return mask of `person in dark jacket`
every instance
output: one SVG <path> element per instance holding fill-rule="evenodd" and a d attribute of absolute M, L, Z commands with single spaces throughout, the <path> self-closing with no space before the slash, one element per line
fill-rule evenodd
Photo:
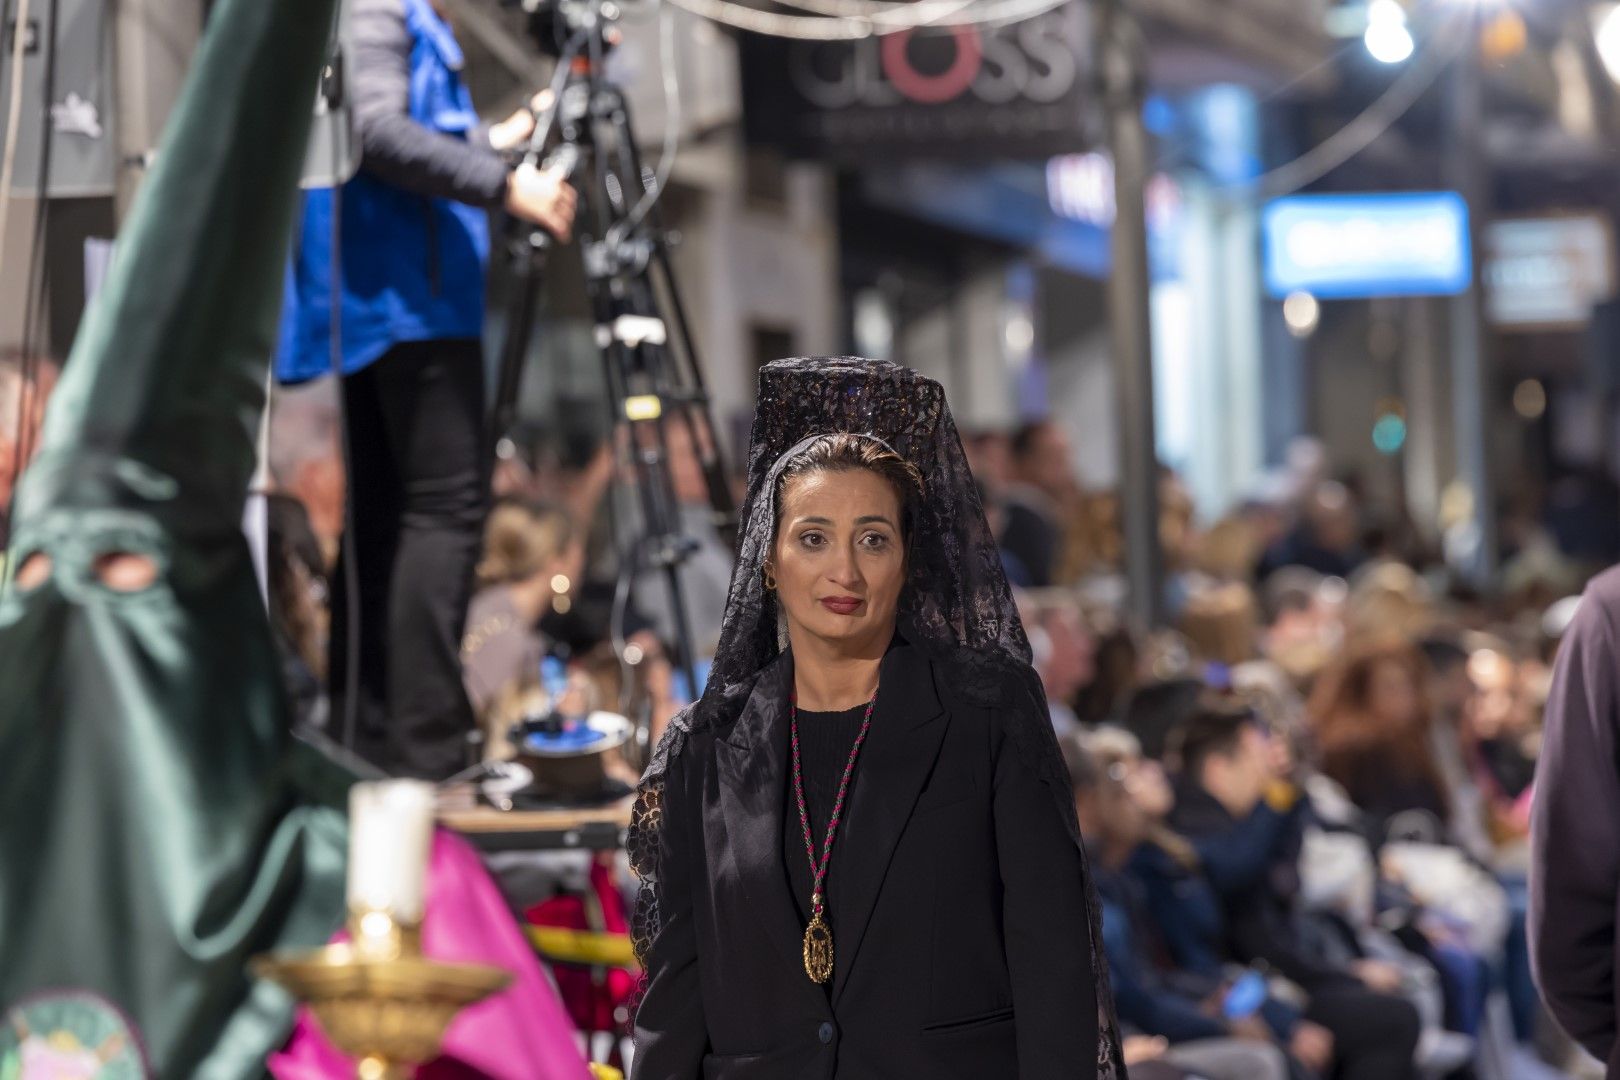
<path fill-rule="evenodd" d="M 1290 1067 L 1263 1018 L 1251 1012 L 1229 1018 L 1222 1013 L 1223 988 L 1219 980 L 1205 986 L 1202 998 L 1174 984 L 1149 956 L 1143 928 L 1148 920 L 1139 885 L 1125 869 L 1132 855 L 1145 841 L 1148 824 L 1119 777 L 1087 749 L 1084 736 L 1077 734 L 1061 740 L 1081 826 L 1086 837 L 1103 910 L 1103 937 L 1118 1016 L 1131 1029 L 1168 1040 L 1169 1047 L 1162 1060 L 1215 1080 L 1287 1080 Z"/>
<path fill-rule="evenodd" d="M 1144 756 L 1134 736 L 1119 729 L 1099 728 L 1088 735 L 1085 743 L 1102 768 L 1121 785 L 1144 823 L 1143 837 L 1131 853 L 1123 873 L 1141 908 L 1132 923 L 1146 939 L 1147 950 L 1177 968 L 1177 985 L 1208 997 L 1228 982 L 1234 962 L 1227 951 L 1224 916 L 1217 895 L 1203 873 L 1195 848 L 1165 824 L 1174 806 L 1174 794 L 1160 762 Z M 1332 1036 L 1327 1030 L 1303 1020 L 1300 1010 L 1270 995 L 1258 1006 L 1258 1014 L 1291 1055 L 1316 1071 L 1323 1071 L 1332 1061 Z"/>
<path fill-rule="evenodd" d="M 1620 1042 L 1617 1038 L 1616 935 L 1620 925 L 1620 693 L 1617 659 L 1620 655 L 1620 568 L 1612 568 L 1590 581 L 1559 651 L 1545 714 L 1545 731 L 1531 819 L 1532 848 L 1529 935 L 1534 976 L 1551 1013 L 1569 1035 L 1607 1065 L 1609 1077 L 1620 1075 Z"/>
<path fill-rule="evenodd" d="M 1116 1080 L 1124 1074 L 1090 877 L 1066 774 L 1018 616 L 939 385 L 897 365 L 846 358 L 802 358 L 768 364 L 761 373 L 741 540 L 719 647 L 702 699 L 671 722 L 640 788 L 629 853 L 643 886 L 634 925 L 648 983 L 635 1019 L 634 1080 L 985 1080 Z"/>
<path fill-rule="evenodd" d="M 1264 963 L 1300 986 L 1310 998 L 1305 1017 L 1333 1033 L 1339 1080 L 1398 1080 L 1412 1076 L 1421 1023 L 1415 1007 L 1396 995 L 1403 981 L 1399 968 L 1368 959 L 1343 963 L 1328 955 L 1307 932 L 1293 908 L 1299 887 L 1298 859 L 1304 820 L 1296 792 L 1276 775 L 1269 737 L 1249 710 L 1228 705 L 1203 708 L 1177 737 L 1175 754 L 1182 774 L 1171 824 L 1192 843 L 1204 872 L 1222 900 L 1230 950 L 1242 963 Z"/>
<path fill-rule="evenodd" d="M 577 196 L 561 177 L 526 164 L 513 168 L 500 154 L 527 139 L 535 123 L 528 109 L 494 126 L 481 126 L 462 78 L 463 56 L 437 0 L 353 0 L 347 13 L 349 94 L 363 154 L 360 171 L 340 191 L 308 191 L 284 306 L 276 374 L 290 384 L 341 371 L 350 450 L 350 520 L 357 565 L 358 598 L 337 589 L 331 641 L 331 685 L 341 691 L 348 677 L 348 605 L 357 603 L 360 629 L 356 748 L 390 772 L 440 780 L 463 766 L 474 717 L 462 685 L 459 654 L 486 509 L 489 467 L 484 369 L 481 353 L 489 209 L 502 209 L 566 239 L 571 229 Z M 340 227 L 340 259 L 332 256 L 334 218 Z M 333 319 L 334 274 L 340 317 Z"/>

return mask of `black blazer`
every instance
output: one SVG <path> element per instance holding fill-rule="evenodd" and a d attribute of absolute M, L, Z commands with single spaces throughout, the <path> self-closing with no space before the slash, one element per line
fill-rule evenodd
<path fill-rule="evenodd" d="M 1044 788 L 990 710 L 951 699 L 929 658 L 901 643 L 882 662 L 879 695 L 833 855 L 828 909 L 835 913 L 835 966 L 831 992 L 809 981 L 802 963 L 803 926 L 789 892 L 782 849 L 792 663 L 786 655 L 764 669 L 736 722 L 692 737 L 666 773 L 660 860 L 661 931 L 648 956 L 649 983 L 637 1017 L 634 1080 L 1013 1080 L 1094 1078 L 1098 1028 L 1082 857 Z"/>

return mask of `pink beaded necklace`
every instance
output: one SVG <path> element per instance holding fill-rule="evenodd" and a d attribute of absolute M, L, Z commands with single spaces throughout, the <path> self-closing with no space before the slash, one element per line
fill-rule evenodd
<path fill-rule="evenodd" d="M 798 733 L 796 694 L 791 697 L 791 739 L 794 789 L 808 857 L 813 871 L 811 906 L 812 917 L 804 935 L 803 956 L 806 972 L 813 982 L 824 985 L 831 977 L 833 968 L 833 944 L 830 928 L 824 918 L 823 886 L 838 825 L 858 755 L 869 729 L 876 699 L 876 691 L 866 707 L 861 727 L 856 737 L 840 781 L 820 857 L 816 855 L 804 790 Z"/>

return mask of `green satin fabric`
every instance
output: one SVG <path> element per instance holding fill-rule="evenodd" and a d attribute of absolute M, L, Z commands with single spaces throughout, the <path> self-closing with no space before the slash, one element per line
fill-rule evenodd
<path fill-rule="evenodd" d="M 216 5 L 154 170 L 123 233 L 107 285 L 85 322 L 47 415 L 41 454 L 19 488 L 12 564 L 41 552 L 52 560 L 48 580 L 26 593 L 13 586 L 0 606 L 0 1009 L 43 993 L 82 989 L 103 997 L 129 1017 L 156 1073 L 173 1079 L 262 1076 L 266 1054 L 285 1039 L 291 1004 L 278 990 L 252 982 L 244 963 L 260 951 L 322 944 L 343 920 L 346 774 L 289 735 L 275 650 L 239 521 L 251 470 L 304 140 L 334 0 L 222 0 Z M 156 583 L 136 594 L 115 593 L 96 579 L 95 560 L 114 551 L 147 555 L 159 568 Z"/>

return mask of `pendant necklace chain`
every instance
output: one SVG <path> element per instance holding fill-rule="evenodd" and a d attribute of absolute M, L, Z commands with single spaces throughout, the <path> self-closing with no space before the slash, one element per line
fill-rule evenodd
<path fill-rule="evenodd" d="M 815 983 L 824 984 L 831 978 L 833 963 L 833 946 L 830 928 L 825 919 L 823 887 L 838 826 L 857 759 L 870 727 L 876 696 L 876 690 L 866 707 L 862 722 L 842 774 L 819 860 L 816 854 L 804 790 L 798 730 L 796 692 L 790 697 L 792 756 L 794 789 L 807 853 L 813 873 L 810 922 L 805 931 L 803 957 L 807 974 Z"/>

